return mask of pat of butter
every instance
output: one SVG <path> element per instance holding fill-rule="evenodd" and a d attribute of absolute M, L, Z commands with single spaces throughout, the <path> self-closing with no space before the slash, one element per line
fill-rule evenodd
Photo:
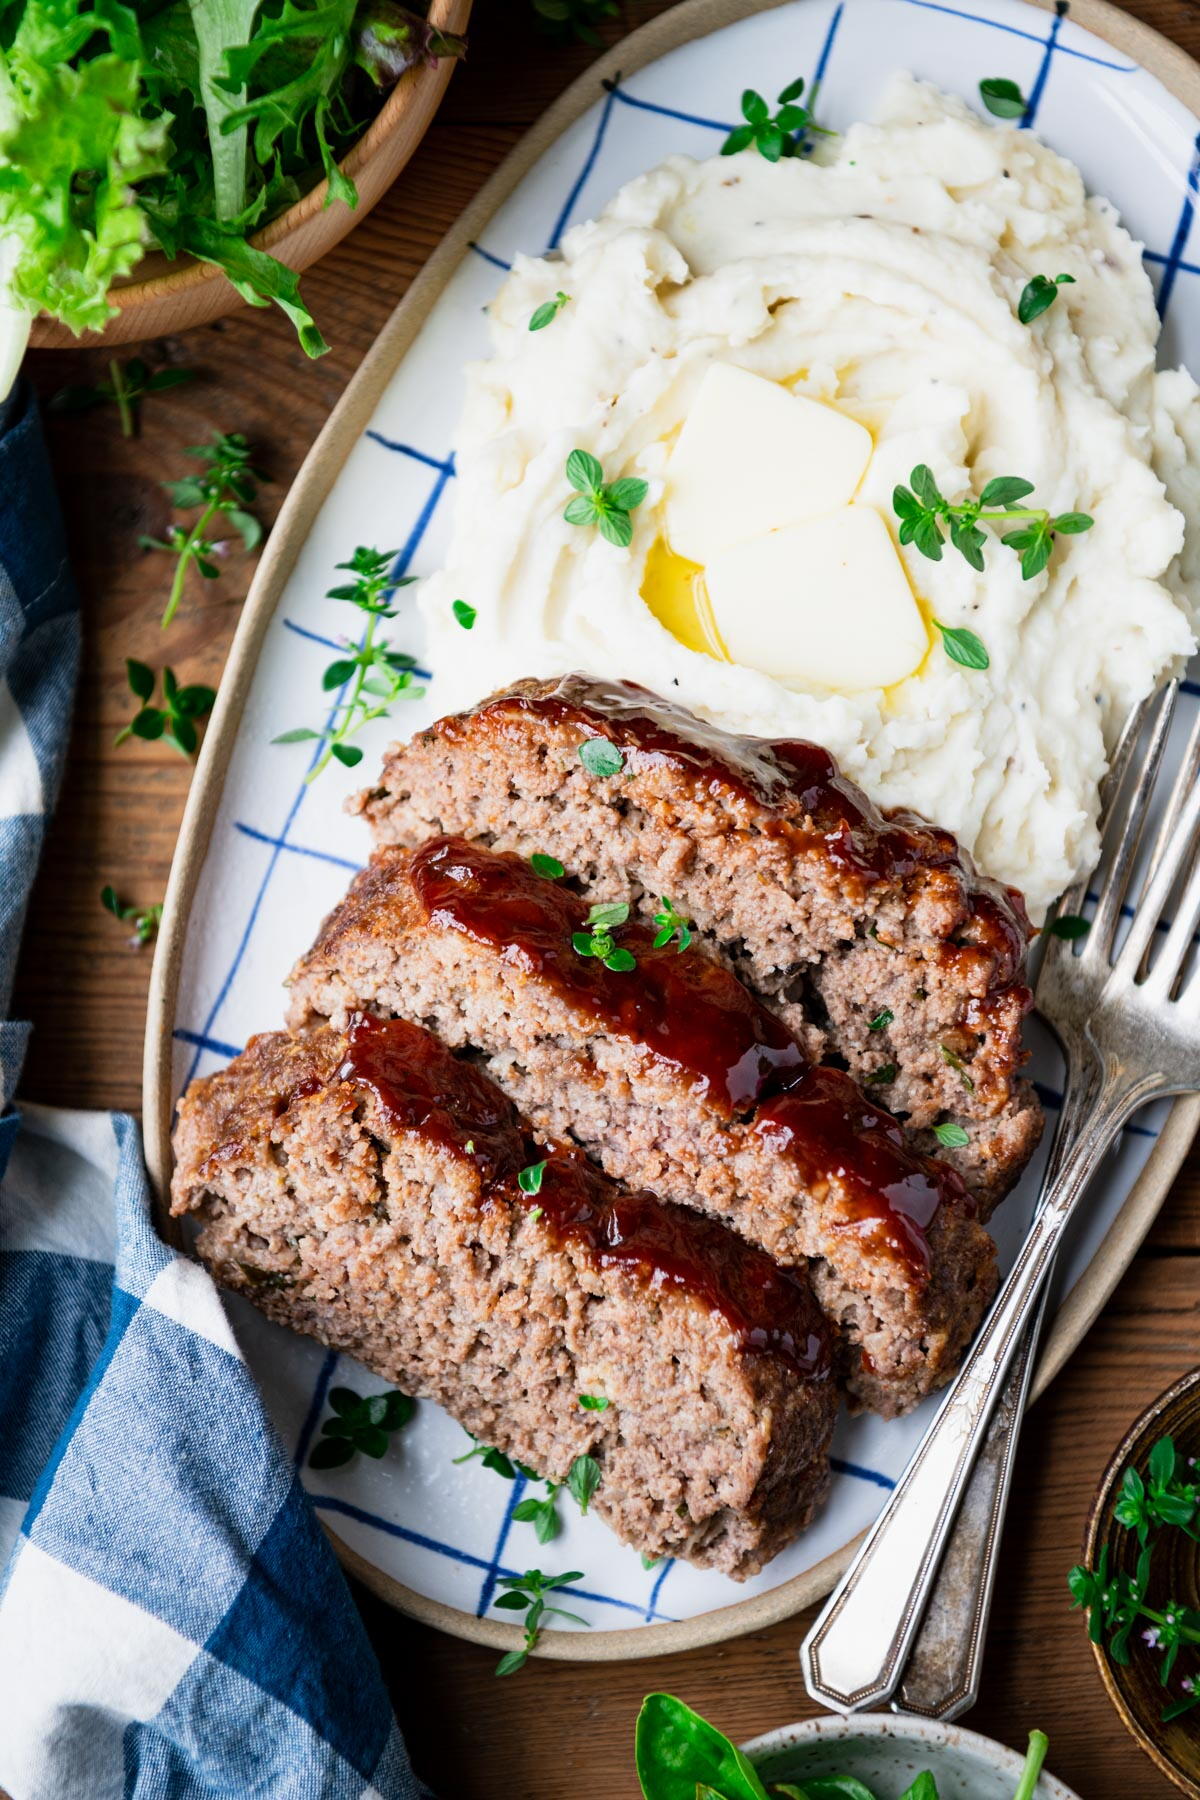
<path fill-rule="evenodd" d="M 715 623 L 731 659 L 789 684 L 848 693 L 889 686 L 914 672 L 928 651 L 928 633 L 886 525 L 873 507 L 851 506 L 785 530 L 775 531 L 724 551 L 707 565 L 706 584 Z"/>
<path fill-rule="evenodd" d="M 872 438 L 865 426 L 830 407 L 791 393 L 781 385 L 729 364 L 715 363 L 708 368 L 670 457 L 666 478 L 666 535 L 675 553 L 703 566 L 728 547 L 826 513 L 852 500 L 872 453 Z"/>

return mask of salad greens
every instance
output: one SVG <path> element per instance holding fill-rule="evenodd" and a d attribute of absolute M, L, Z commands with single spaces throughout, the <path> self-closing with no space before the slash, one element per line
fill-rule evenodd
<path fill-rule="evenodd" d="M 416 64 L 463 53 L 465 43 L 394 0 L 0 0 L 0 234 L 12 263 L 7 276 L 10 301 L 28 312 L 45 311 L 78 332 L 101 328 L 113 311 L 107 289 L 155 245 L 172 259 L 185 251 L 222 269 L 245 300 L 258 305 L 276 304 L 292 319 L 306 354 L 319 356 L 327 347 L 300 294 L 297 274 L 251 243 L 249 237 L 324 178 L 329 182 L 328 198 L 354 206 L 358 195 L 337 163 L 378 108 L 379 95 Z"/>
<path fill-rule="evenodd" d="M 732 1742 L 698 1714 L 671 1695 L 656 1693 L 645 1697 L 636 1729 L 636 1764 L 644 1800 L 885 1800 L 852 1775 L 825 1776 L 766 1786 L 751 1762 Z M 1012 1800 L 1032 1800 L 1048 1747 L 1044 1733 L 1031 1732 L 1026 1762 Z M 940 1800 L 935 1779 L 928 1771 L 919 1774 L 898 1800 Z"/>

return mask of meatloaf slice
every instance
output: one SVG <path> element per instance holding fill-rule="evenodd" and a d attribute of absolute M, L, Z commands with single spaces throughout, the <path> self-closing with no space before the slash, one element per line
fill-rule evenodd
<path fill-rule="evenodd" d="M 741 1579 L 755 1572 L 808 1523 L 828 1484 L 828 1452 L 837 1404 L 825 1324 L 805 1283 L 711 1220 L 615 1186 L 570 1148 L 540 1142 L 489 1078 L 417 1026 L 360 1018 L 345 1032 L 258 1036 L 226 1070 L 192 1084 L 179 1109 L 172 1211 L 197 1216 L 200 1254 L 220 1281 L 247 1294 L 268 1316 L 350 1354 L 406 1392 L 439 1401 L 471 1432 L 560 1483 L 583 1453 L 601 1466 L 593 1506 L 619 1535 L 653 1556 L 681 1556 Z M 537 1193 L 523 1191 L 517 1176 L 539 1166 Z M 607 1399 L 604 1410 L 585 1410 L 581 1394 Z"/>
<path fill-rule="evenodd" d="M 440 837 L 413 852 L 382 850 L 359 876 L 292 977 L 292 1026 L 328 1019 L 341 1028 L 360 1009 L 424 1023 L 451 1045 L 483 1051 L 489 1072 L 542 1131 L 580 1145 L 613 1176 L 710 1213 L 789 1266 L 808 1264 L 817 1298 L 839 1333 L 841 1369 L 851 1393 L 886 1416 L 904 1410 L 951 1375 L 994 1287 L 995 1250 L 958 1175 L 908 1146 L 901 1126 L 839 1070 L 810 1067 L 790 1030 L 698 945 L 657 947 L 643 925 L 588 926 L 586 905 L 561 883 L 540 877 L 528 862 L 458 839 Z"/>
<path fill-rule="evenodd" d="M 456 833 L 526 857 L 541 850 L 571 869 L 588 900 L 627 901 L 650 917 L 666 894 L 715 944 L 735 972 L 787 1021 L 817 1061 L 834 1054 L 938 1153 L 933 1126 L 951 1121 L 965 1127 L 969 1143 L 948 1153 L 987 1212 L 1012 1185 L 1037 1144 L 1043 1117 L 1030 1085 L 1020 1079 L 1022 1019 L 1031 1001 L 1021 973 L 1029 927 L 1019 895 L 979 876 L 952 836 L 905 812 L 882 813 L 812 744 L 734 737 L 638 687 L 574 675 L 557 682 L 523 682 L 462 715 L 450 716 L 388 752 L 379 784 L 351 802 L 370 820 L 377 843 L 415 847 L 433 832 Z M 613 773 L 579 751 L 588 744 L 612 746 Z"/>

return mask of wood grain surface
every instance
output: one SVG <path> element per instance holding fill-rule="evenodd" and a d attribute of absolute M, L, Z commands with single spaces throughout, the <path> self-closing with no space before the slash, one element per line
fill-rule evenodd
<path fill-rule="evenodd" d="M 133 709 L 123 670 L 128 656 L 216 685 L 249 577 L 248 560 L 233 553 L 218 583 L 196 584 L 168 635 L 160 633 L 167 559 L 137 549 L 138 534 L 161 535 L 169 510 L 159 483 L 188 471 L 184 449 L 220 430 L 246 433 L 269 480 L 261 512 L 269 520 L 341 390 L 410 279 L 460 210 L 525 129 L 595 54 L 585 46 L 555 46 L 536 32 L 526 0 L 477 0 L 470 64 L 456 75 L 437 121 L 394 189 L 351 236 L 305 277 L 306 295 L 334 350 L 318 364 L 305 361 L 282 317 L 248 309 L 188 336 L 139 347 L 151 365 L 186 364 L 201 378 L 147 402 L 138 439 L 123 441 L 111 408 L 47 421 L 84 613 L 84 663 L 65 787 L 33 901 L 18 974 L 15 1014 L 35 1021 L 23 1092 L 27 1098 L 80 1107 L 138 1107 L 148 958 L 98 903 L 104 882 L 139 903 L 162 898 L 191 766 L 162 746 L 112 742 Z M 1148 1242 L 1084 1347 L 1032 1415 L 1023 1441 L 981 1703 L 963 1722 L 1019 1746 L 1033 1724 L 1051 1733 L 1053 1769 L 1087 1800 L 1164 1800 L 1173 1791 L 1122 1731 L 1095 1675 L 1080 1619 L 1068 1609 L 1064 1575 L 1078 1554 L 1089 1501 L 1109 1453 L 1139 1409 L 1200 1358 L 1200 1157 L 1194 1152 Z M 362 1593 L 363 1609 L 417 1764 L 444 1800 L 624 1800 L 637 1794 L 631 1752 L 636 1707 L 647 1689 L 669 1687 L 741 1738 L 810 1714 L 796 1655 L 804 1618 L 745 1639 L 661 1661 L 590 1667 L 539 1662 L 504 1683 L 493 1678 L 494 1655 L 408 1622 Z M 43 399 L 68 383 L 104 379 L 105 354 L 67 351 L 32 355 L 28 367 Z M 1200 7 L 1195 0 L 1134 0 L 1126 9 L 1200 56 Z M 666 6 L 647 0 L 623 5 L 603 33 L 609 42 Z"/>

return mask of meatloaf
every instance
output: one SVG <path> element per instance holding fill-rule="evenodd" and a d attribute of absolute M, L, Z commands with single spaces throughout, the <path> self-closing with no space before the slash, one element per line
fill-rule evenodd
<path fill-rule="evenodd" d="M 221 1282 L 244 1293 L 272 1318 L 351 1355 L 406 1392 L 439 1401 L 472 1433 L 560 1483 L 583 1453 L 600 1464 L 594 1509 L 624 1538 L 652 1556 L 681 1556 L 741 1579 L 755 1572 L 807 1523 L 827 1487 L 829 1446 L 837 1403 L 825 1324 L 806 1284 L 713 1221 L 640 1193 L 622 1192 L 571 1148 L 541 1141 L 484 1073 L 411 1023 L 357 1018 L 346 1031 L 259 1035 L 227 1069 L 192 1084 L 180 1107 L 172 1211 L 197 1217 L 200 1254 Z M 603 1410 L 582 1407 L 581 1394 L 608 1401 Z"/>
<path fill-rule="evenodd" d="M 787 1026 L 698 944 L 657 946 L 642 923 L 598 925 L 576 893 L 517 858 L 456 838 L 433 838 L 415 853 L 386 849 L 360 874 L 291 978 L 293 1028 L 328 1020 L 341 1028 L 360 1009 L 423 1023 L 451 1045 L 482 1051 L 490 1073 L 540 1130 L 581 1146 L 613 1176 L 715 1216 L 788 1266 L 807 1265 L 817 1298 L 838 1332 L 840 1369 L 851 1395 L 888 1417 L 904 1410 L 950 1376 L 995 1286 L 995 1251 L 960 1177 L 910 1146 L 899 1123 L 840 1070 L 812 1066 Z"/>
<path fill-rule="evenodd" d="M 369 819 L 378 843 L 417 847 L 430 833 L 456 833 L 526 857 L 540 850 L 572 871 L 588 900 L 628 901 L 649 918 L 667 896 L 708 936 L 735 972 L 784 1018 L 817 1061 L 833 1056 L 907 1122 L 927 1150 L 938 1152 L 935 1125 L 962 1125 L 969 1142 L 944 1152 L 970 1183 L 986 1214 L 1015 1181 L 1038 1141 L 1043 1117 L 1031 1087 L 1020 1078 L 1022 1019 L 1031 1002 L 1021 971 L 1030 929 L 1019 894 L 981 877 L 953 837 L 907 812 L 880 813 L 816 745 L 736 737 L 635 686 L 573 675 L 556 682 L 522 682 L 464 714 L 447 717 L 388 753 L 379 783 L 351 803 Z"/>

